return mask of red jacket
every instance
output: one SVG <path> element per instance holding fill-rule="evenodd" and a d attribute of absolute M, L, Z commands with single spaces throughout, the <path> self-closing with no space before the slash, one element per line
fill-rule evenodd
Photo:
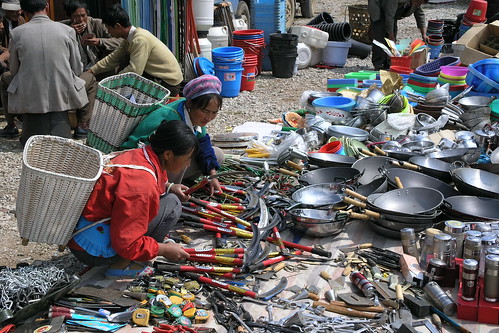
<path fill-rule="evenodd" d="M 155 258 L 158 252 L 158 243 L 153 238 L 145 236 L 149 223 L 158 214 L 160 197 L 165 191 L 165 185 L 167 181 L 167 174 L 161 168 L 158 156 L 152 150 L 149 145 L 145 149 L 150 161 L 148 161 L 142 148 L 130 150 L 112 159 L 109 164 L 136 165 L 146 167 L 156 174 L 157 181 L 150 172 L 124 167 L 105 167 L 103 173 L 97 182 L 83 211 L 82 215 L 91 222 L 94 222 L 110 216 L 111 247 L 122 257 L 130 260 L 145 261 Z M 70 245 L 71 248 L 81 249 L 72 239 Z"/>

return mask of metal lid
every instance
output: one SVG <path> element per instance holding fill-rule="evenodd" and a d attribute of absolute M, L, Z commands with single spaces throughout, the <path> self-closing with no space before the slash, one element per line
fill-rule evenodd
<path fill-rule="evenodd" d="M 438 234 L 442 232 L 441 230 L 434 228 L 429 228 L 425 230 L 425 235 L 426 237 L 430 236 L 428 237 L 433 237 Z"/>
<path fill-rule="evenodd" d="M 470 270 L 474 270 L 478 268 L 478 261 L 474 259 L 465 259 L 463 262 L 463 268 L 466 269 Z"/>
<path fill-rule="evenodd" d="M 465 228 L 465 224 L 463 222 L 455 220 L 448 220 L 444 222 L 445 226 L 444 231 L 452 234 L 463 233 Z"/>
<path fill-rule="evenodd" d="M 446 264 L 443 260 L 436 258 L 431 258 L 429 261 L 429 265 L 433 266 L 434 267 L 447 267 L 447 262 Z"/>
<path fill-rule="evenodd" d="M 479 231 L 483 233 L 484 232 L 488 232 L 492 231 L 492 227 L 489 224 L 485 223 L 477 223 L 475 226 L 474 230 L 475 230 Z"/>
<path fill-rule="evenodd" d="M 471 236 L 473 237 L 467 237 L 465 240 L 465 245 L 472 245 L 476 247 L 477 246 L 481 246 L 482 240 L 480 237 L 475 237 Z"/>
<path fill-rule="evenodd" d="M 449 235 L 445 233 L 436 234 L 434 238 L 436 242 L 438 241 L 442 242 L 451 241 L 452 238 L 451 235 Z"/>
<path fill-rule="evenodd" d="M 489 254 L 485 256 L 485 261 L 487 266 L 498 266 L 499 268 L 499 255 Z"/>
<path fill-rule="evenodd" d="M 469 230 L 467 231 L 466 232 L 466 237 L 481 237 L 482 233 L 480 231 L 476 230 Z"/>
<path fill-rule="evenodd" d="M 400 230 L 401 236 L 410 236 L 415 235 L 415 230 L 412 228 L 403 228 Z"/>
<path fill-rule="evenodd" d="M 487 250 L 487 254 L 495 255 L 499 255 L 499 247 L 492 247 L 494 248 L 490 248 Z"/>
<path fill-rule="evenodd" d="M 481 240 L 482 238 L 482 244 L 487 245 L 491 245 L 495 244 L 497 238 L 498 237 L 494 234 L 490 235 L 482 235 Z"/>

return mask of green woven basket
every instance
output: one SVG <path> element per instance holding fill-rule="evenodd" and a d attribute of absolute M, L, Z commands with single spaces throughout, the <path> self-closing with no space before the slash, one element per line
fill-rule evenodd
<path fill-rule="evenodd" d="M 87 144 L 105 153 L 108 153 L 117 149 L 128 137 L 133 130 L 145 116 L 152 112 L 164 104 L 171 93 L 166 88 L 135 73 L 126 73 L 109 77 L 101 81 L 99 84 L 92 116 L 89 126 L 89 134 L 87 138 Z"/>

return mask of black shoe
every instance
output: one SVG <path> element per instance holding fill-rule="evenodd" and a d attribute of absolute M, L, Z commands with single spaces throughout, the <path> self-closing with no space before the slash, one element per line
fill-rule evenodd
<path fill-rule="evenodd" d="M 18 136 L 19 136 L 19 131 L 17 127 L 13 126 L 7 126 L 1 130 L 0 131 L 0 137 L 10 138 L 14 138 Z"/>
<path fill-rule="evenodd" d="M 74 138 L 79 140 L 80 139 L 85 139 L 87 137 L 88 131 L 89 130 L 80 127 L 76 127 L 74 131 Z"/>

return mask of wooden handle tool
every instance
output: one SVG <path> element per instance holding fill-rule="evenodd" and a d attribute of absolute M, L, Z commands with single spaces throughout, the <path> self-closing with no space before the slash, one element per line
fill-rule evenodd
<path fill-rule="evenodd" d="M 332 312 L 349 316 L 356 317 L 372 319 L 378 318 L 378 314 L 376 313 L 368 312 L 364 312 L 340 306 L 330 304 L 322 302 L 314 301 L 312 305 L 315 308 L 319 306 L 324 306 L 324 308 L 328 311 Z"/>

